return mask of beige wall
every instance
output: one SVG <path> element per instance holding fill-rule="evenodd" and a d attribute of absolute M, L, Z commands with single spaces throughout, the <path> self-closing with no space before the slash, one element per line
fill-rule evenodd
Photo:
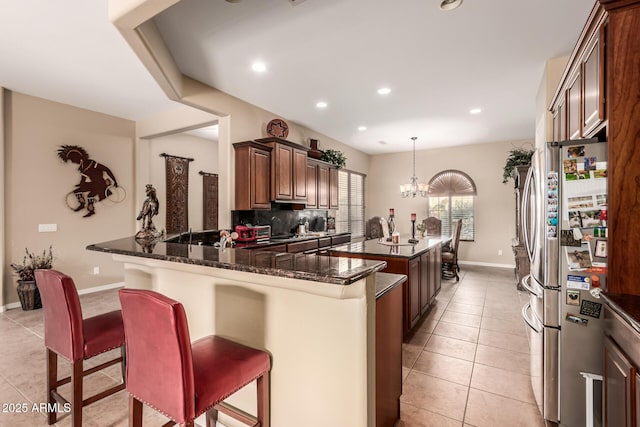
<path fill-rule="evenodd" d="M 199 172 L 218 173 L 218 141 L 212 141 L 182 133 L 151 139 L 150 143 L 150 153 L 149 157 L 150 175 L 149 182 L 156 188 L 161 207 L 158 214 L 153 220 L 157 230 L 166 229 L 166 178 L 165 159 L 159 155 L 165 153 L 177 156 L 195 159 L 189 165 L 189 200 L 188 207 L 189 227 L 195 230 L 203 230 L 203 201 L 202 197 L 203 185 L 203 180 Z"/>
<path fill-rule="evenodd" d="M 533 141 L 520 141 L 518 142 L 501 142 L 416 151 L 416 174 L 421 182 L 427 183 L 438 172 L 449 169 L 456 169 L 465 172 L 474 180 L 478 192 L 475 208 L 475 242 L 460 242 L 459 254 L 460 260 L 472 262 L 507 265 L 513 265 L 514 261 L 511 246 L 511 241 L 515 234 L 515 203 L 512 180 L 506 184 L 502 184 L 503 169 L 509 150 L 516 146 L 531 146 Z M 366 217 L 379 216 L 388 217 L 388 208 L 395 208 L 397 226 L 401 234 L 409 234 L 411 230 L 410 214 L 415 212 L 419 221 L 427 216 L 427 200 L 421 197 L 402 199 L 399 193 L 399 185 L 408 183 L 411 174 L 412 152 L 390 154 L 372 156 L 370 164 L 371 173 L 368 179 L 369 205 Z M 500 249 L 503 256 L 497 255 Z"/>
<path fill-rule="evenodd" d="M 5 151 L 5 203 L 5 271 L 3 277 L 4 303 L 16 302 L 15 278 L 7 268 L 9 262 L 21 262 L 26 247 L 33 251 L 40 251 L 53 244 L 54 254 L 54 267 L 72 276 L 80 289 L 123 281 L 123 267 L 121 263 L 114 263 L 109 256 L 84 249 L 89 244 L 129 236 L 134 232 L 134 220 L 133 187 L 135 123 L 130 121 L 65 105 L 18 93 L 7 92 L 6 96 L 5 121 L 6 132 Z M 72 212 L 65 202 L 65 196 L 81 180 L 76 164 L 62 162 L 57 155 L 57 147 L 65 144 L 78 145 L 86 149 L 92 158 L 110 168 L 121 186 L 127 190 L 127 198 L 119 204 L 110 204 L 105 201 L 96 203 L 96 215 L 83 219 L 84 212 Z M 58 232 L 38 233 L 38 224 L 57 224 Z M 100 267 L 100 275 L 92 275 L 94 265 Z"/>
<path fill-rule="evenodd" d="M 547 60 L 538 90 L 536 98 L 536 130 L 535 139 L 537 149 L 543 151 L 547 142 L 553 140 L 553 117 L 549 110 L 550 104 L 559 84 L 560 80 L 568 62 L 569 56 L 565 56 Z"/>
<path fill-rule="evenodd" d="M 5 231 L 5 196 L 6 194 L 4 182 L 5 170 L 5 158 L 4 154 L 5 150 L 5 144 L 4 139 L 5 135 L 4 128 L 5 117 L 4 112 L 4 96 L 5 92 L 4 88 L 0 85 L 0 189 L 2 189 L 0 196 L 0 275 L 4 283 L 5 269 L 9 264 L 5 258 L 5 246 L 4 241 Z M 4 292 L 0 292 L 0 312 L 5 303 Z"/>

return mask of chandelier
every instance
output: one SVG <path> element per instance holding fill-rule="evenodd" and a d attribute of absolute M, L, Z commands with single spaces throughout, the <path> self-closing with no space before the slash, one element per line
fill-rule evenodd
<path fill-rule="evenodd" d="M 412 137 L 413 145 L 413 174 L 410 179 L 410 183 L 408 184 L 400 185 L 400 191 L 403 198 L 413 197 L 415 198 L 418 194 L 423 197 L 428 197 L 428 185 L 423 183 L 418 183 L 418 178 L 415 172 L 415 142 L 418 137 Z"/>

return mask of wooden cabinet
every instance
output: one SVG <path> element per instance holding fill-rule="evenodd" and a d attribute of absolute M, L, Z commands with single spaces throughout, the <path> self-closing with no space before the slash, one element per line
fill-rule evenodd
<path fill-rule="evenodd" d="M 610 338 L 605 338 L 605 367 L 604 390 L 604 407 L 605 427 L 631 427 L 635 425 L 632 420 L 634 412 L 635 402 L 638 397 L 631 394 L 635 389 L 636 373 L 634 368 L 621 350 Z"/>
<path fill-rule="evenodd" d="M 601 130 L 605 119 L 605 65 L 604 42 L 607 16 L 602 7 L 595 7 L 590 16 L 585 28 L 570 58 L 558 88 L 553 98 L 551 110 L 553 117 L 553 140 L 558 141 L 591 137 Z"/>
<path fill-rule="evenodd" d="M 581 62 L 582 76 L 582 91 L 583 95 L 582 114 L 582 131 L 583 135 L 588 135 L 601 124 L 604 119 L 604 57 L 603 53 L 604 45 L 600 40 L 604 40 L 604 26 L 603 24 L 592 37 L 587 46 Z"/>
<path fill-rule="evenodd" d="M 287 252 L 292 253 L 296 253 L 300 252 L 318 250 L 318 239 L 313 239 L 311 240 L 307 240 L 299 242 L 291 243 L 287 243 Z"/>
<path fill-rule="evenodd" d="M 271 154 L 271 177 L 270 181 L 271 193 L 271 200 L 279 202 L 298 203 L 306 204 L 307 200 L 307 148 L 289 141 L 278 138 L 272 137 L 268 138 L 256 139 L 256 142 L 263 144 L 272 149 Z"/>
<path fill-rule="evenodd" d="M 331 168 L 329 172 L 329 183 L 330 188 L 329 201 L 329 209 L 338 209 L 339 205 L 339 198 L 338 183 L 339 177 L 337 168 Z"/>
<path fill-rule="evenodd" d="M 420 294 L 419 298 L 420 302 L 420 315 L 424 314 L 427 310 L 431 301 L 431 295 L 432 293 L 430 289 L 433 285 L 432 268 L 431 264 L 432 256 L 431 250 L 420 256 Z"/>
<path fill-rule="evenodd" d="M 329 209 L 330 205 L 330 195 L 331 191 L 330 184 L 330 178 L 331 170 L 336 169 L 329 164 L 317 160 L 309 159 L 307 161 L 307 200 L 306 207 L 309 209 Z"/>
<path fill-rule="evenodd" d="M 581 126 L 581 112 L 580 114 L 581 107 L 581 73 L 579 67 L 569 81 L 566 95 L 567 101 L 567 130 L 569 139 L 578 139 L 582 137 Z"/>
<path fill-rule="evenodd" d="M 271 209 L 270 182 L 271 148 L 249 141 L 234 144 L 235 156 L 235 210 Z"/>
<path fill-rule="evenodd" d="M 420 291 L 421 287 L 420 276 L 420 257 L 412 258 L 408 263 L 408 297 L 409 319 L 409 329 L 413 328 L 420 319 L 421 315 L 421 310 Z"/>
<path fill-rule="evenodd" d="M 375 363 L 376 367 L 376 427 L 387 427 L 394 426 L 400 417 L 400 397 L 402 393 L 402 320 L 401 312 L 402 308 L 402 285 L 399 285 L 376 299 L 376 337 L 375 341 L 376 351 Z M 379 275 L 385 275 L 385 273 L 377 273 L 376 282 Z"/>
<path fill-rule="evenodd" d="M 434 291 L 431 295 L 431 300 L 432 302 L 439 293 L 441 289 L 442 282 L 441 267 L 442 262 L 441 260 L 442 250 L 442 246 L 438 245 L 432 250 L 433 258 L 433 276 L 434 286 L 433 284 Z"/>
<path fill-rule="evenodd" d="M 317 180 L 318 170 L 316 164 L 312 162 L 308 162 L 306 170 L 307 170 L 307 196 L 306 209 L 318 209 Z"/>

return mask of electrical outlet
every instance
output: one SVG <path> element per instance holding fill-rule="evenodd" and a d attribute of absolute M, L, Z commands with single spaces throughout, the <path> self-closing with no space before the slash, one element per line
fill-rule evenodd
<path fill-rule="evenodd" d="M 99 275 L 100 273 L 100 268 L 99 266 L 95 266 L 93 269 L 93 274 L 95 275 Z"/>
<path fill-rule="evenodd" d="M 503 253 L 502 250 L 498 250 L 498 256 L 502 256 Z"/>

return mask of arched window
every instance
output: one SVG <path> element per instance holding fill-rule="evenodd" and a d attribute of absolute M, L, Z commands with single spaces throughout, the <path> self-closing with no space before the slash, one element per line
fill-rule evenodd
<path fill-rule="evenodd" d="M 457 170 L 446 170 L 440 172 L 433 176 L 429 183 L 428 198 L 428 216 L 433 216 L 441 219 L 442 223 L 442 235 L 452 235 L 452 223 L 458 219 L 462 219 L 462 226 L 460 240 L 473 241 L 475 236 L 474 219 L 474 204 L 477 193 L 475 184 L 471 178 L 465 173 Z"/>

